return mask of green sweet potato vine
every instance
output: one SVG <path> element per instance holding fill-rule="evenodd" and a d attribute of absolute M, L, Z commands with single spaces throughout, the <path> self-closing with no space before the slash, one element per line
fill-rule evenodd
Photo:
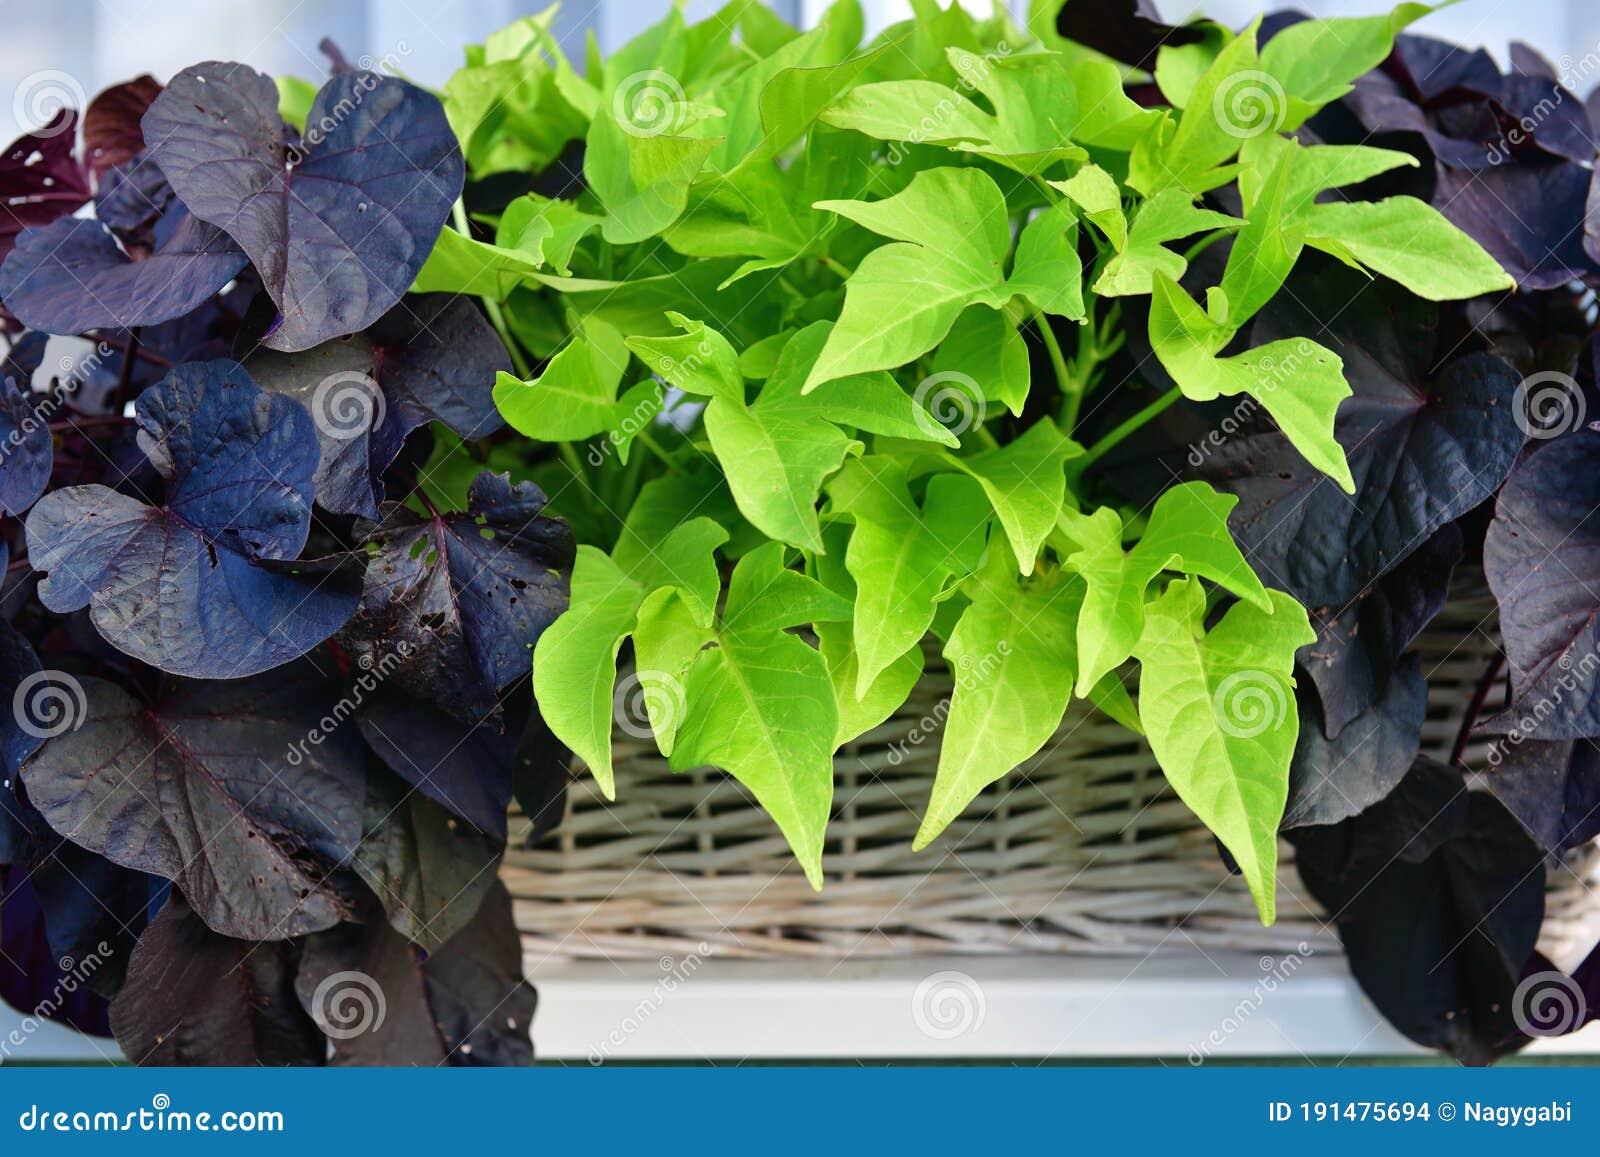
<path fill-rule="evenodd" d="M 518 365 L 495 381 L 495 403 L 513 429 L 555 450 L 524 472 L 541 483 L 580 541 L 569 609 L 537 642 L 532 678 L 541 714 L 612 796 L 614 701 L 634 696 L 671 767 L 720 766 L 744 784 L 775 819 L 813 885 L 820 887 L 836 750 L 889 718 L 921 676 L 926 636 L 964 677 L 953 692 L 917 846 L 929 844 L 984 788 L 1043 749 L 1076 696 L 1143 734 L 1175 789 L 1237 859 L 1266 923 L 1273 919 L 1277 836 L 1298 729 L 1292 676 L 1295 651 L 1315 638 L 1300 603 L 1260 581 L 1227 528 L 1235 498 L 1198 481 L 1170 487 L 1147 510 L 1120 505 L 1093 466 L 1178 399 L 1253 398 L 1312 467 L 1355 491 L 1333 416 L 1349 392 L 1339 357 L 1307 331 L 1250 347 L 1246 332 L 1309 247 L 1435 301 L 1511 288 L 1499 264 L 1422 200 L 1332 201 L 1325 194 L 1416 161 L 1385 148 L 1304 144 L 1289 134 L 1387 56 L 1396 33 L 1429 10 L 1409 3 L 1390 16 L 1299 22 L 1259 45 L 1257 27 L 1208 34 L 1162 53 L 1158 96 L 1131 97 L 1121 65 L 1056 31 L 1055 5 L 1040 5 L 1028 28 L 921 0 L 914 17 L 865 43 L 859 7 L 843 0 L 803 34 L 749 2 L 690 26 L 678 11 L 581 75 L 556 46 L 548 13 L 491 36 L 447 86 L 444 103 L 469 165 L 468 195 L 414 287 L 481 297 Z M 1091 420 L 1139 390 L 1110 367 L 1135 327 L 1175 386 L 1112 424 Z M 483 450 L 441 436 L 428 477 L 470 477 Z M 631 643 L 633 673 L 619 686 L 617 660 Z"/>

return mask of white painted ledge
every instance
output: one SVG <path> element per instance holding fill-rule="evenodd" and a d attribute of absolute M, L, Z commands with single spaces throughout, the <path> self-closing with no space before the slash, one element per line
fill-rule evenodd
<path fill-rule="evenodd" d="M 955 1060 L 985 1058 L 1165 1058 L 1181 1064 L 1197 1058 L 1291 1057 L 1321 1060 L 1423 1053 L 1381 1019 L 1352 980 L 1341 957 L 1294 959 L 1214 954 L 1157 958 L 934 957 L 872 962 L 758 963 L 705 961 L 692 971 L 681 961 L 674 968 L 683 978 L 669 988 L 672 972 L 650 962 L 546 968 L 536 979 L 541 994 L 534 1038 L 545 1059 L 680 1060 L 915 1058 Z M 1593 1025 L 1578 1034 L 1533 1044 L 1534 1053 L 1600 1053 L 1600 1031 Z"/>
<path fill-rule="evenodd" d="M 1382 1021 L 1356 987 L 1340 957 L 1291 958 L 1216 954 L 1149 958 L 939 957 L 849 963 L 688 960 L 547 965 L 534 976 L 541 995 L 534 1030 L 539 1056 L 547 1061 L 702 1061 L 865 1059 L 1163 1059 L 1183 1065 L 1196 1056 L 1217 1060 L 1275 1057 L 1329 1061 L 1417 1054 L 1422 1052 Z M 9 1053 L 9 1061 L 103 1061 L 115 1050 L 48 1025 Z M 1593 1025 L 1576 1035 L 1535 1043 L 1530 1053 L 1600 1055 L 1600 1027 Z M 0 1010 L 0 1042 L 22 1019 Z"/>

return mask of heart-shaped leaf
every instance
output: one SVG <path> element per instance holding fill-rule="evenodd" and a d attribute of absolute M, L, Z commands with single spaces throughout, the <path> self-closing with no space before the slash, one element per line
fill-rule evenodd
<path fill-rule="evenodd" d="M 149 152 L 191 213 L 231 235 L 253 262 L 283 319 L 265 340 L 273 349 L 306 350 L 330 338 L 366 329 L 390 310 L 414 281 L 463 186 L 465 166 L 438 98 L 405 82 L 363 70 L 336 75 L 317 93 L 300 143 L 287 141 L 273 81 L 242 64 L 207 62 L 180 71 L 144 114 L 143 129 Z"/>
<path fill-rule="evenodd" d="M 366 332 L 330 341 L 298 355 L 262 350 L 247 359 L 246 368 L 263 388 L 295 398 L 307 408 L 316 424 L 321 453 L 315 479 L 316 502 L 326 510 L 377 519 L 382 490 L 378 477 L 395 461 L 409 434 L 430 421 L 438 421 L 465 439 L 483 438 L 502 427 L 489 386 L 496 374 L 512 367 L 504 346 L 478 308 L 468 300 L 444 295 L 409 295 Z"/>
<path fill-rule="evenodd" d="M 412 1064 L 441 1066 L 526 1066 L 534 1060 L 528 1030 L 537 1004 L 534 990 L 522 977 L 522 953 L 508 892 L 495 880 L 471 922 L 441 947 L 425 952 L 380 921 L 347 925 L 315 936 L 305 945 L 295 986 L 303 1009 L 334 1039 L 332 1065 Z"/>
<path fill-rule="evenodd" d="M 101 222 L 69 217 L 40 228 L 25 230 L 0 270 L 0 298 L 17 317 L 33 329 L 56 334 L 77 334 L 96 329 L 123 329 L 169 321 L 190 314 L 227 285 L 249 262 L 227 235 L 175 206 L 158 223 L 156 248 L 147 258 L 132 259 Z"/>
<path fill-rule="evenodd" d="M 565 524 L 541 515 L 546 497 L 533 483 L 512 484 L 508 476 L 483 473 L 471 484 L 467 512 L 420 517 L 404 507 L 393 507 L 366 539 L 372 552 L 359 612 L 341 637 L 371 664 L 391 664 L 400 644 L 405 644 L 403 659 L 392 671 L 393 684 L 471 723 L 496 710 L 499 690 L 529 675 L 533 645 L 565 606 L 565 579 L 573 560 L 572 536 Z"/>
<path fill-rule="evenodd" d="M 300 1005 L 295 995 L 295 949 L 287 943 L 257 944 L 217 935 L 179 898 L 173 898 L 155 919 L 134 950 L 126 986 L 111 1006 L 112 1023 L 119 1046 L 130 1060 L 139 1065 L 174 1066 L 210 1065 L 243 1067 L 323 1064 L 327 1046 L 322 1034 Z"/>
<path fill-rule="evenodd" d="M 81 680 L 86 712 L 77 728 L 58 734 L 29 761 L 23 774 L 30 801 L 59 834 L 116 863 L 173 880 L 212 930 L 246 939 L 283 939 L 332 926 L 348 914 L 343 897 L 324 885 L 330 871 L 353 858 L 361 838 L 366 775 L 363 750 L 355 728 L 325 731 L 320 723 L 338 692 L 308 661 L 283 673 L 222 682 L 181 682 L 152 702 L 140 702 L 119 686 L 94 677 Z"/>
<path fill-rule="evenodd" d="M 178 366 L 164 381 L 141 396 L 136 406 L 142 448 L 158 472 L 168 480 L 164 505 L 151 505 L 98 484 L 53 491 L 34 507 L 27 522 L 31 564 L 43 573 L 38 597 L 50 609 L 62 614 L 87 606 L 96 629 L 117 648 L 163 670 L 198 678 L 238 678 L 277 666 L 303 654 L 332 634 L 355 611 L 356 595 L 258 564 L 295 558 L 306 541 L 310 523 L 312 478 L 318 455 L 314 424 L 300 404 L 259 390 L 237 363 L 221 360 Z"/>

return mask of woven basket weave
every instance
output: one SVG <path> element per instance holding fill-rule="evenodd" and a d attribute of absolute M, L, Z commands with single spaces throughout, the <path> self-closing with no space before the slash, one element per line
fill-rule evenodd
<path fill-rule="evenodd" d="M 822 894 L 812 892 L 775 825 L 736 781 L 716 770 L 672 774 L 650 741 L 616 734 L 617 802 L 606 803 L 586 773 L 572 783 L 563 823 L 540 846 L 525 849 L 528 821 L 515 815 L 502 876 L 511 891 L 528 961 L 645 958 L 708 950 L 720 958 L 854 958 L 921 953 L 1146 953 L 1174 950 L 1337 951 L 1337 940 L 1302 887 L 1284 843 L 1276 926 L 1261 927 L 1246 887 L 1221 864 L 1211 835 L 1170 789 L 1144 742 L 1076 702 L 1042 753 L 992 786 L 926 851 L 910 852 L 938 757 L 938 726 L 952 683 L 943 661 L 931 655 L 925 677 L 897 715 L 839 753 L 835 763 L 835 811 L 823 860 L 827 883 Z M 1446 758 L 1475 687 L 1497 650 L 1494 604 L 1478 578 L 1469 578 L 1417 644 L 1430 687 L 1423 750 Z M 1596 907 L 1584 885 L 1597 867 L 1592 847 L 1552 869 L 1543 948 L 1558 960 L 1591 941 Z M 906 739 L 918 729 L 932 737 L 915 745 Z M 1482 755 L 1480 746 L 1466 749 L 1469 767 Z"/>

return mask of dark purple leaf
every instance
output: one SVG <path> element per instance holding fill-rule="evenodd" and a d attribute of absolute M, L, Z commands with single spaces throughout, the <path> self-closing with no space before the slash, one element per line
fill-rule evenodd
<path fill-rule="evenodd" d="M 1058 13 L 1056 24 L 1058 34 L 1071 41 L 1103 53 L 1126 64 L 1148 70 L 1154 67 L 1157 50 L 1164 45 L 1180 46 L 1197 42 L 1205 36 L 1198 28 L 1174 27 L 1163 22 L 1152 0 L 1067 0 Z"/>
<path fill-rule="evenodd" d="M 399 693 L 380 693 L 365 706 L 359 718 L 360 730 L 377 756 L 407 783 L 486 834 L 503 842 L 506 837 L 507 809 L 512 796 L 512 774 L 521 729 L 509 726 L 498 711 L 473 723 L 465 722 L 430 704 Z"/>
<path fill-rule="evenodd" d="M 1521 164 L 1477 172 L 1460 171 L 1438 166 L 1433 204 L 1452 222 L 1476 240 L 1512 275 L 1522 290 L 1550 290 L 1595 272 L 1585 245 L 1592 245 L 1585 226 L 1591 179 L 1590 169 L 1570 162 L 1556 161 L 1534 164 Z"/>
<path fill-rule="evenodd" d="M 0 299 L 24 324 L 47 333 L 76 334 L 95 329 L 129 328 L 173 320 L 192 312 L 217 293 L 245 268 L 247 260 L 226 235 L 175 206 L 158 225 L 156 250 L 144 259 L 132 260 L 102 223 L 80 218 L 63 219 L 45 227 L 25 231 L 0 270 Z"/>
<path fill-rule="evenodd" d="M 285 139 L 274 82 L 244 65 L 208 62 L 181 71 L 153 103 L 142 124 L 149 150 L 180 198 L 196 216 L 226 231 L 247 252 L 283 317 L 265 342 L 275 350 L 305 350 L 333 337 L 367 329 L 396 304 L 422 266 L 463 185 L 465 164 L 438 99 L 406 82 L 364 71 L 335 76 L 321 89 L 309 113 L 303 146 L 295 149 Z"/>
<path fill-rule="evenodd" d="M 72 109 L 62 109 L 47 126 L 15 139 L 0 158 L 0 259 L 10 252 L 17 236 L 24 228 L 41 226 L 74 212 L 90 198 L 89 178 L 73 153 L 78 115 Z"/>
<path fill-rule="evenodd" d="M 148 232 L 174 202 L 173 191 L 156 164 L 143 153 L 109 170 L 100 178 L 95 197 L 95 218 L 129 243 L 148 243 Z"/>
<path fill-rule="evenodd" d="M 1525 455 L 1502 487 L 1484 546 L 1484 569 L 1499 604 L 1501 633 L 1511 668 L 1512 701 L 1506 713 L 1483 726 L 1499 733 L 1514 729 L 1522 739 L 1572 739 L 1600 735 L 1600 594 L 1594 592 L 1594 577 L 1600 564 L 1600 434 L 1581 428 Z"/>
<path fill-rule="evenodd" d="M 247 939 L 282 939 L 330 927 L 348 914 L 345 899 L 326 881 L 331 871 L 353 858 L 362 835 L 366 759 L 354 727 L 328 730 L 321 721 L 333 705 L 338 689 L 307 661 L 280 673 L 224 682 L 178 682 L 153 703 L 141 702 L 116 685 L 93 677 L 81 681 L 87 709 L 79 725 L 56 736 L 35 755 L 22 772 L 29 799 L 58 834 L 118 864 L 172 880 L 214 931 Z"/>
<path fill-rule="evenodd" d="M 1550 854 L 1584 845 L 1600 833 L 1600 746 L 1590 739 L 1548 741 L 1516 738 L 1495 740 L 1491 745 L 1487 783 L 1494 795 L 1520 821 L 1533 839 Z"/>
<path fill-rule="evenodd" d="M 0 999 L 25 1016 L 59 1022 L 77 1030 L 103 1037 L 111 1035 L 106 1001 L 93 990 L 78 969 L 78 960 L 60 960 L 54 955 L 46 930 L 45 914 L 26 868 L 0 866 Z"/>
<path fill-rule="evenodd" d="M 1396 665 L 1378 702 L 1346 723 L 1331 740 L 1325 734 L 1322 716 L 1311 696 L 1302 696 L 1300 704 L 1301 725 L 1290 773 L 1289 797 L 1281 827 L 1286 829 L 1342 822 L 1384 799 L 1405 776 L 1420 751 L 1421 727 L 1427 707 L 1427 687 L 1417 655 L 1407 655 Z"/>
<path fill-rule="evenodd" d="M 29 509 L 49 484 L 53 463 L 53 440 L 47 421 L 36 412 L 33 402 L 10 376 L 0 381 L 0 510 L 7 514 L 20 515 Z"/>
<path fill-rule="evenodd" d="M 1350 722 L 1380 702 L 1397 661 L 1444 606 L 1454 569 L 1463 554 L 1463 534 L 1454 522 L 1438 530 L 1423 546 L 1343 608 L 1314 608 L 1311 619 L 1319 638 L 1299 651 L 1296 662 L 1314 684 L 1321 709 L 1324 737 L 1334 739 Z"/>
<path fill-rule="evenodd" d="M 134 1064 L 158 1066 L 310 1066 L 324 1063 L 327 1042 L 295 998 L 294 948 L 287 943 L 257 944 L 216 935 L 181 899 L 173 898 L 145 932 L 134 952 L 125 986 L 111 1007 L 112 1023 L 119 1046 Z"/>
<path fill-rule="evenodd" d="M 1543 854 L 1502 805 L 1482 792 L 1467 792 L 1459 770 L 1423 758 L 1388 798 L 1343 824 L 1292 831 L 1301 875 L 1314 897 L 1333 913 L 1352 969 L 1367 995 L 1397 1028 L 1419 1044 L 1448 1051 L 1464 1064 L 1485 1064 L 1504 1052 L 1517 1035 L 1513 996 L 1533 951 L 1544 912 L 1545 873 Z"/>
<path fill-rule="evenodd" d="M 83 119 L 83 140 L 87 163 L 97 180 L 103 179 L 106 173 L 136 157 L 145 147 L 141 126 L 142 117 L 163 87 L 151 76 L 146 74 L 103 90 L 89 104 Z"/>
<path fill-rule="evenodd" d="M 435 951 L 471 921 L 495 880 L 505 840 L 489 837 L 450 815 L 444 808 L 388 775 L 372 774 L 368 780 L 365 834 L 352 867 L 382 903 L 392 928 L 425 950 Z"/>
<path fill-rule="evenodd" d="M 168 483 L 164 505 L 154 506 L 96 484 L 53 491 L 35 506 L 26 521 L 31 563 L 46 575 L 38 587 L 44 606 L 61 614 L 88 606 L 96 629 L 117 648 L 163 670 L 198 678 L 238 678 L 289 662 L 324 640 L 349 619 L 357 599 L 331 584 L 304 581 L 285 568 L 265 568 L 258 561 L 294 559 L 305 544 L 310 524 L 312 479 L 318 456 L 315 427 L 305 409 L 286 397 L 259 390 L 237 363 L 221 360 L 180 366 L 136 403 L 142 449 Z"/>
<path fill-rule="evenodd" d="M 316 478 L 316 500 L 325 510 L 377 518 L 382 492 L 378 477 L 393 463 L 408 436 L 419 427 L 436 419 L 466 439 L 486 436 L 504 425 L 491 398 L 496 373 L 512 368 L 509 356 L 495 331 L 475 305 L 467 299 L 437 294 L 408 296 L 367 332 L 330 341 L 306 353 L 288 354 L 263 349 L 245 363 L 261 387 L 295 397 L 311 412 L 320 434 L 321 458 Z"/>
<path fill-rule="evenodd" d="M 496 710 L 499 690 L 529 676 L 533 643 L 566 605 L 566 580 L 575 550 L 569 527 L 542 514 L 546 496 L 532 483 L 511 484 L 508 476 L 483 473 L 471 484 L 467 513 L 420 517 L 403 507 L 393 506 L 367 539 L 374 548 L 358 613 L 341 637 L 371 664 L 394 663 L 392 656 L 404 645 L 404 660 L 395 666 L 389 683 L 470 723 L 484 718 Z"/>
<path fill-rule="evenodd" d="M 537 1003 L 533 988 L 522 978 L 522 954 L 508 893 L 496 880 L 470 923 L 438 950 L 427 954 L 380 921 L 345 925 L 311 938 L 305 946 L 295 987 L 303 1006 L 333 1040 L 333 1065 L 520 1066 L 533 1062 L 528 1030 Z"/>
<path fill-rule="evenodd" d="M 1229 523 L 1263 581 L 1292 593 L 1308 606 L 1340 609 L 1423 545 L 1433 533 L 1489 498 L 1509 470 L 1524 436 L 1511 406 L 1519 380 L 1513 368 L 1492 355 L 1469 352 L 1436 368 L 1438 307 L 1415 298 L 1393 283 L 1373 282 L 1329 262 L 1311 263 L 1257 319 L 1251 344 L 1308 334 L 1340 355 L 1353 394 L 1339 409 L 1335 432 L 1348 457 L 1357 490 L 1353 498 L 1311 466 L 1275 430 L 1228 439 L 1201 467 L 1200 474 L 1241 497 Z"/>

